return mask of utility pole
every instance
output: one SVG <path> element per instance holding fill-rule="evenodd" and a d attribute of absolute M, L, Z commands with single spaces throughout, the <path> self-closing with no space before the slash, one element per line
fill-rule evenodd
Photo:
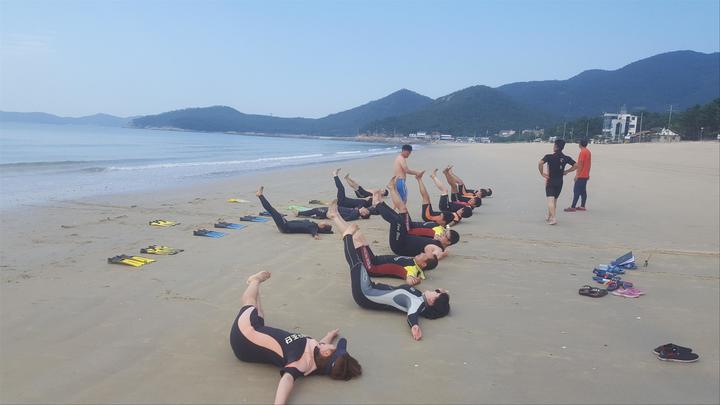
<path fill-rule="evenodd" d="M 562 138 L 564 141 L 565 137 L 566 127 L 566 122 L 564 122 L 563 127 L 563 134 Z"/>
<path fill-rule="evenodd" d="M 703 137 L 704 127 L 699 128 L 701 129 L 700 134 L 700 139 L 701 143 L 703 141 Z"/>
<path fill-rule="evenodd" d="M 670 111 L 669 116 L 668 123 L 667 127 L 669 131 L 670 129 L 671 118 L 672 116 L 673 106 L 674 105 L 670 104 Z"/>
<path fill-rule="evenodd" d="M 586 130 L 585 139 L 587 140 L 589 132 L 589 118 L 586 122 Z"/>
<path fill-rule="evenodd" d="M 642 132 L 643 118 L 644 111 L 641 111 L 641 114 L 639 128 L 639 132 Z"/>

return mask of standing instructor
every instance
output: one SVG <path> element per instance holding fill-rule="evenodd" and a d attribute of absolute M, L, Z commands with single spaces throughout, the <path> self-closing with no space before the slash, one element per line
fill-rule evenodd
<path fill-rule="evenodd" d="M 396 179 L 396 189 L 401 198 L 404 203 L 407 203 L 407 195 L 406 176 L 409 174 L 414 176 L 420 173 L 410 169 L 407 166 L 406 160 L 412 152 L 412 145 L 406 144 L 402 146 L 401 153 L 396 158 L 394 162 L 394 175 Z"/>

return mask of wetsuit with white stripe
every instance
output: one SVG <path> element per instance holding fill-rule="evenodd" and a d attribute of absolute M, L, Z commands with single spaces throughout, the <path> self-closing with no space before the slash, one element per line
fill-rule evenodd
<path fill-rule="evenodd" d="M 350 268 L 351 276 L 352 296 L 359 306 L 368 309 L 401 311 L 407 314 L 407 322 L 411 327 L 418 324 L 418 316 L 427 307 L 422 292 L 408 285 L 403 285 L 395 287 L 371 281 L 368 273 L 354 246 L 351 234 L 343 237 L 345 256 Z"/>
<path fill-rule="evenodd" d="M 248 362 L 264 363 L 273 364 L 281 369 L 280 374 L 290 373 L 294 379 L 311 374 L 317 369 L 314 358 L 314 351 L 318 344 L 316 340 L 301 333 L 292 333 L 279 329 L 265 326 L 264 319 L 259 315 L 255 305 L 246 305 L 240 311 L 231 329 L 230 342 L 232 349 L 238 359 Z"/>

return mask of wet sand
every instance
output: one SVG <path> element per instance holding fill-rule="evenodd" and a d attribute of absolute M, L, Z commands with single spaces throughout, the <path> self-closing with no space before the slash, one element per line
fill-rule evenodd
<path fill-rule="evenodd" d="M 330 173 L 335 164 L 263 172 L 165 192 L 111 196 L 2 211 L 0 271 L 0 401 L 6 403 L 272 403 L 279 374 L 273 366 L 242 363 L 235 358 L 228 344 L 229 330 L 239 308 L 247 276 L 264 268 L 274 274 L 261 290 L 268 325 L 320 337 L 337 326 L 349 341 L 349 351 L 363 364 L 364 376 L 349 382 L 337 382 L 321 376 L 299 380 L 289 402 L 298 403 L 720 403 L 720 191 L 719 144 L 591 145 L 593 156 L 588 212 L 558 213 L 558 226 L 544 225 L 545 189 L 536 168 L 538 160 L 552 148 L 549 144 L 442 146 L 416 151 L 408 161 L 411 168 L 428 170 L 451 162 L 469 186 L 491 186 L 495 192 L 471 218 L 457 227 L 462 240 L 420 287 L 450 289 L 452 314 L 439 320 L 422 319 L 423 341 L 414 342 L 403 314 L 362 310 L 353 301 L 339 235 L 323 235 L 319 242 L 306 235 L 281 235 L 272 223 L 253 223 L 220 239 L 193 237 L 193 229 L 210 228 L 217 218 L 237 222 L 239 216 L 261 210 L 253 190 L 264 183 L 267 197 L 277 208 L 333 198 L 335 192 Z M 640 263 L 649 258 L 649 265 L 624 276 L 648 294 L 636 300 L 610 296 L 594 299 L 578 295 L 577 288 L 591 281 L 592 266 L 608 262 L 631 249 Z M 392 155 L 342 163 L 343 172 L 370 187 L 385 185 L 391 173 Z M 122 253 L 135 254 L 151 243 L 186 249 L 138 269 L 106 263 L 108 257 Z M 698 363 L 686 364 L 659 362 L 650 349 L 670 341 L 691 347 L 702 356 Z M 386 223 L 378 217 L 358 222 L 376 253 L 389 253 Z M 408 179 L 411 214 L 419 219 L 420 201 L 415 179 Z M 174 228 L 151 228 L 147 222 L 159 218 L 182 222 Z M 572 179 L 567 176 L 559 208 L 570 205 Z M 577 145 L 567 145 L 566 153 L 577 157 Z M 250 203 L 229 204 L 229 197 L 243 198 Z M 427 180 L 434 201 L 439 196 Z M 381 279 L 392 285 L 400 280 Z"/>

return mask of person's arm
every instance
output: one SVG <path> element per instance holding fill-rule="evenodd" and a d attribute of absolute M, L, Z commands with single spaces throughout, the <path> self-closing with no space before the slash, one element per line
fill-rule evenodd
<path fill-rule="evenodd" d="M 579 159 L 576 164 L 577 167 L 576 170 L 575 180 L 577 180 L 577 176 L 580 171 L 581 173 L 582 168 L 584 165 L 584 161 Z"/>
<path fill-rule="evenodd" d="M 571 158 L 568 157 L 569 161 L 568 163 L 572 166 L 571 167 L 563 172 L 563 175 L 566 175 L 571 172 L 577 170 L 577 162 L 576 162 Z"/>
<path fill-rule="evenodd" d="M 414 176 L 418 174 L 419 174 L 419 172 L 409 169 L 408 165 L 407 167 L 406 159 L 403 158 L 400 162 L 402 169 L 406 174 L 409 174 Z"/>
<path fill-rule="evenodd" d="M 538 164 L 538 168 L 539 172 L 543 178 L 547 179 L 549 178 L 548 176 L 544 171 L 544 167 L 545 163 L 544 159 L 541 159 Z"/>
<path fill-rule="evenodd" d="M 335 329 L 330 331 L 318 342 L 321 343 L 330 344 L 337 337 L 339 333 L 339 329 Z"/>
<path fill-rule="evenodd" d="M 289 373 L 285 373 L 281 378 L 277 388 L 274 404 L 281 405 L 286 403 L 289 396 L 293 388 L 294 382 L 294 377 Z"/>
<path fill-rule="evenodd" d="M 447 247 L 445 250 L 434 244 L 429 244 L 424 248 L 424 252 L 431 255 L 435 255 L 439 261 L 440 260 L 448 256 L 449 254 Z"/>

